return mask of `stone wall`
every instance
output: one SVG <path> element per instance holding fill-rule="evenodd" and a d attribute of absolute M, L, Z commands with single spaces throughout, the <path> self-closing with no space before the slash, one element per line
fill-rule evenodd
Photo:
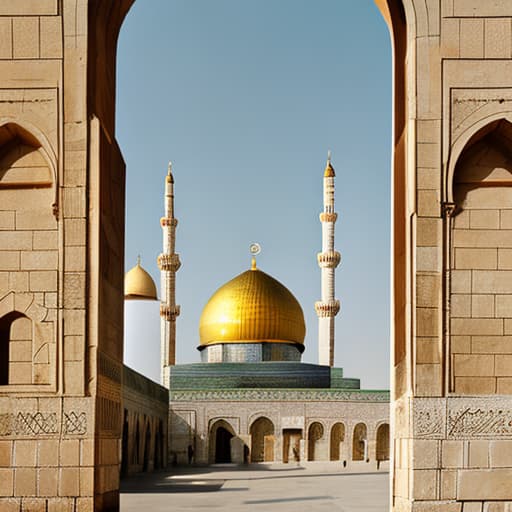
<path fill-rule="evenodd" d="M 376 0 L 390 27 L 393 42 L 395 75 L 393 187 L 394 216 L 393 321 L 392 413 L 394 430 L 393 509 L 399 511 L 505 511 L 512 505 L 510 438 L 508 419 L 512 405 L 510 394 L 511 361 L 509 304 L 512 291 L 511 267 L 508 260 L 512 242 L 509 218 L 512 205 L 510 164 L 512 104 L 512 4 L 507 0 L 486 1 L 464 0 Z"/>
<path fill-rule="evenodd" d="M 167 467 L 168 438 L 169 393 L 167 389 L 129 368 L 124 365 L 123 370 L 123 425 L 121 471 L 122 476 L 144 471 L 148 472 Z"/>
<path fill-rule="evenodd" d="M 124 214 L 124 164 L 115 140 L 114 126 L 116 41 L 120 25 L 133 0 L 115 2 L 54 0 L 1 0 L 0 9 L 0 360 L 0 510 L 115 510 L 118 506 L 119 460 L 122 414 L 121 400 Z"/>

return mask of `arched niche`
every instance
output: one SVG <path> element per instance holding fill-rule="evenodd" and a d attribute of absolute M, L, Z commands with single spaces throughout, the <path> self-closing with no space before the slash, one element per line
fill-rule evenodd
<path fill-rule="evenodd" d="M 308 461 L 320 460 L 319 446 L 324 436 L 324 426 L 319 422 L 312 422 L 308 429 Z"/>
<path fill-rule="evenodd" d="M 512 317 L 512 281 L 509 277 L 512 266 L 512 192 L 512 125 L 508 120 L 501 118 L 484 125 L 470 137 L 455 163 L 451 188 L 453 196 L 453 208 L 448 232 L 449 262 L 450 278 L 448 284 L 449 290 L 446 308 L 449 312 L 448 362 L 449 368 L 449 391 L 459 395 L 492 394 L 512 394 L 512 387 L 509 383 L 512 372 L 504 355 L 508 350 L 508 319 Z"/>
<path fill-rule="evenodd" d="M 266 417 L 260 417 L 252 423 L 249 431 L 251 436 L 251 452 L 250 454 L 251 462 L 272 462 L 274 459 L 274 434 L 275 430 L 273 422 Z"/>
<path fill-rule="evenodd" d="M 362 423 L 358 423 L 354 428 L 352 440 L 352 461 L 363 461 L 367 459 L 367 428 L 366 424 Z"/>
<path fill-rule="evenodd" d="M 342 451 L 341 446 L 345 439 L 345 426 L 342 422 L 337 422 L 332 426 L 330 434 L 330 461 L 336 461 L 341 460 L 342 456 Z"/>
<path fill-rule="evenodd" d="M 33 349 L 32 345 L 33 331 L 32 323 L 30 319 L 22 313 L 18 311 L 13 311 L 0 318 L 0 385 L 19 384 L 32 384 L 32 357 Z"/>
<path fill-rule="evenodd" d="M 390 431 L 388 423 L 383 423 L 377 428 L 376 437 L 376 458 L 378 462 L 390 460 L 389 459 Z"/>

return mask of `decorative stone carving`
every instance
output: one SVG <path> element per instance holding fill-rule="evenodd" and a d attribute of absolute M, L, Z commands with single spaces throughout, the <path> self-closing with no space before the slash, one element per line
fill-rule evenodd
<path fill-rule="evenodd" d="M 512 438 L 512 399 L 500 397 L 483 397 L 479 398 L 450 399 L 448 402 L 448 438 L 457 439 L 502 438 Z"/>
<path fill-rule="evenodd" d="M 16 414 L 0 414 L 0 436 L 25 435 L 36 435 L 54 434 L 58 433 L 58 421 L 56 413 L 28 412 L 20 412 Z"/>
<path fill-rule="evenodd" d="M 274 389 L 227 389 L 225 390 L 206 390 L 170 391 L 170 401 L 195 401 L 202 400 L 206 401 L 225 400 L 278 401 L 337 401 L 342 400 L 362 402 L 389 402 L 389 392 L 385 391 L 366 392 L 362 391 L 326 390 L 311 390 L 297 391 Z"/>
<path fill-rule="evenodd" d="M 85 412 L 78 413 L 73 411 L 68 412 L 70 413 L 64 413 L 63 432 L 65 434 L 85 435 L 87 431 L 87 416 Z"/>
<path fill-rule="evenodd" d="M 497 112 L 512 111 L 512 89 L 453 89 L 451 100 L 452 104 L 451 113 L 452 140 L 456 139 L 470 126 L 474 123 L 476 115 L 480 120 Z"/>
<path fill-rule="evenodd" d="M 445 399 L 414 399 L 413 404 L 413 421 L 414 437 L 420 439 L 445 439 L 446 412 Z"/>

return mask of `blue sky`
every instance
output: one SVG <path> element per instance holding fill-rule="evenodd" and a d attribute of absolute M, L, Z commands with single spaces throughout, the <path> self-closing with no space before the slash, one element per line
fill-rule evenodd
<path fill-rule="evenodd" d="M 198 362 L 198 321 L 206 301 L 220 285 L 250 267 L 249 244 L 256 240 L 263 247 L 257 265 L 286 285 L 295 295 L 304 309 L 307 331 L 303 361 L 317 362 L 317 320 L 313 305 L 320 295 L 320 272 L 315 257 L 321 246 L 322 177 L 328 148 L 337 174 L 336 207 L 339 217 L 336 228 L 336 246 L 343 256 L 336 275 L 336 291 L 342 305 L 336 324 L 336 365 L 344 367 L 346 376 L 360 377 L 365 388 L 388 388 L 389 376 L 389 285 L 391 114 L 391 50 L 387 28 L 372 0 L 137 0 L 125 20 L 118 45 L 117 137 L 127 165 L 126 270 L 134 266 L 138 253 L 159 286 L 156 258 L 161 251 L 162 235 L 159 220 L 163 213 L 163 188 L 168 160 L 174 161 L 178 250 L 183 264 L 177 275 L 177 299 L 182 311 L 177 324 L 177 361 Z M 125 361 L 156 380 L 159 374 L 159 320 L 157 303 L 127 303 Z"/>

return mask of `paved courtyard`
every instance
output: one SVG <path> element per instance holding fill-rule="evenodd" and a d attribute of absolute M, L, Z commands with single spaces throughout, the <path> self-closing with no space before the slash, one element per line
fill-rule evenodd
<path fill-rule="evenodd" d="M 176 468 L 172 473 L 163 472 L 126 478 L 121 484 L 121 512 L 188 512 L 201 510 L 239 512 L 255 511 L 268 512 L 388 512 L 388 472 L 351 474 L 342 471 L 336 464 L 318 464 L 307 468 L 284 465 L 235 467 L 219 465 L 201 468 Z"/>

